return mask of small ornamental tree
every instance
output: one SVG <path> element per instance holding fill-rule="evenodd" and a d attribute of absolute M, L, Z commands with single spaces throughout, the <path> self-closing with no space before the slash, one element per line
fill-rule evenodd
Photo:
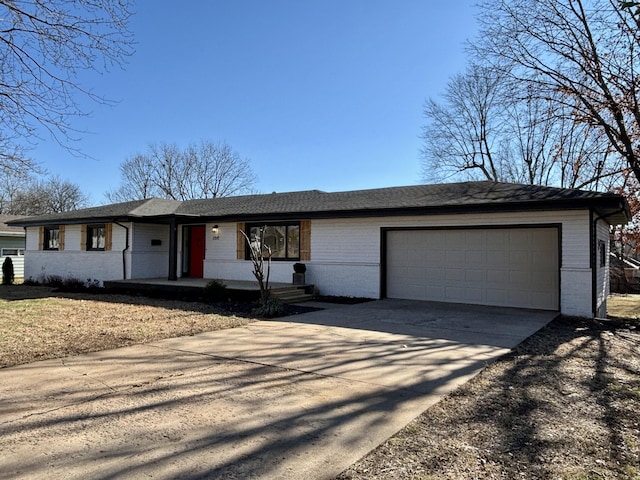
<path fill-rule="evenodd" d="M 2 266 L 3 278 L 3 285 L 11 285 L 14 281 L 14 268 L 13 263 L 11 257 L 6 257 L 5 261 L 4 261 Z"/>
<path fill-rule="evenodd" d="M 269 245 L 265 244 L 264 237 L 265 227 L 260 227 L 257 234 L 254 238 L 250 238 L 244 231 L 241 231 L 249 247 L 250 258 L 253 266 L 253 274 L 257 280 L 259 285 L 261 304 L 266 305 L 270 296 L 270 287 L 269 283 L 271 266 L 272 251 Z M 265 262 L 266 264 L 266 272 L 265 269 Z"/>

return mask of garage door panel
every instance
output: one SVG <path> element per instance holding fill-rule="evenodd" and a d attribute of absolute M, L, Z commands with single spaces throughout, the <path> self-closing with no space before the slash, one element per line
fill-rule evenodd
<path fill-rule="evenodd" d="M 531 277 L 530 273 L 525 271 L 519 270 L 509 270 L 509 283 L 513 289 L 525 289 L 530 287 L 531 283 Z"/>
<path fill-rule="evenodd" d="M 481 288 L 466 288 L 464 294 L 466 299 L 467 299 L 472 303 L 484 303 L 486 300 L 485 294 L 485 290 Z"/>
<path fill-rule="evenodd" d="M 465 251 L 465 263 L 469 266 L 479 266 L 484 268 L 487 262 L 486 255 L 486 251 L 473 248 L 475 249 Z M 476 247 L 476 245 L 473 246 Z"/>
<path fill-rule="evenodd" d="M 444 285 L 429 285 L 426 291 L 427 298 L 424 299 L 435 301 L 439 301 L 437 299 L 444 298 L 445 294 L 445 289 Z"/>
<path fill-rule="evenodd" d="M 445 271 L 445 276 L 446 280 L 450 281 L 463 282 L 465 279 L 465 271 L 463 268 L 453 267 L 448 267 Z"/>
<path fill-rule="evenodd" d="M 464 288 L 457 286 L 447 286 L 445 289 L 445 301 L 450 302 L 458 302 L 460 298 L 464 297 Z"/>
<path fill-rule="evenodd" d="M 465 280 L 469 283 L 473 284 L 475 282 L 486 282 L 486 271 L 479 269 L 467 269 L 466 272 Z"/>
<path fill-rule="evenodd" d="M 435 267 L 437 268 L 430 267 L 426 267 L 425 271 L 426 273 L 426 277 L 427 281 L 432 282 L 437 281 L 441 281 L 445 279 L 444 267 Z"/>
<path fill-rule="evenodd" d="M 503 288 L 488 288 L 484 291 L 486 291 L 486 295 L 485 300 L 486 300 L 486 304 L 491 305 L 503 305 L 509 302 L 508 291 Z"/>
<path fill-rule="evenodd" d="M 417 230 L 388 232 L 386 257 L 387 275 L 387 296 L 393 298 L 405 298 L 429 300 L 557 310 L 559 305 L 559 263 L 558 230 L 554 228 L 533 227 L 529 228 L 504 228 L 440 230 Z"/>
<path fill-rule="evenodd" d="M 486 280 L 489 287 L 496 287 L 500 285 L 504 285 L 509 279 L 509 271 L 505 269 L 506 270 L 500 270 L 490 269 L 486 271 L 487 276 Z"/>

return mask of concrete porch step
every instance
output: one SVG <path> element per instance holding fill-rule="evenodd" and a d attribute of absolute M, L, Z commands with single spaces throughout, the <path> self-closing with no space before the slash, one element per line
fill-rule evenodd
<path fill-rule="evenodd" d="M 297 288 L 293 287 L 291 288 L 280 288 L 271 290 L 271 296 L 278 299 L 284 303 L 290 304 L 291 303 L 298 303 L 308 301 L 314 297 L 310 294 L 306 293 L 306 289 L 303 287 Z"/>

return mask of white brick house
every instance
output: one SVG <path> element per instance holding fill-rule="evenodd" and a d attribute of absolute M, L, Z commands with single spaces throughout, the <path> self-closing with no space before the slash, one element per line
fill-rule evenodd
<path fill-rule="evenodd" d="M 123 279 L 199 277 L 232 280 L 253 280 L 242 232 L 266 226 L 268 239 L 275 253 L 271 279 L 277 282 L 291 282 L 292 265 L 299 261 L 307 265 L 306 281 L 315 284 L 322 294 L 378 298 L 389 297 L 553 310 L 564 314 L 588 317 L 605 315 L 608 291 L 609 225 L 624 224 L 631 218 L 626 200 L 618 195 L 546 187 L 490 182 L 471 182 L 451 184 L 425 185 L 333 193 L 314 191 L 232 197 L 181 202 L 154 198 L 19 220 L 12 224 L 27 227 L 25 278 L 52 275 L 99 281 Z"/>

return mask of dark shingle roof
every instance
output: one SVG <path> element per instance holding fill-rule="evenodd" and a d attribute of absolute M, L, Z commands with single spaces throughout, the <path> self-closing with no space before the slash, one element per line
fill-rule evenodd
<path fill-rule="evenodd" d="M 10 223 L 21 225 L 36 225 L 56 223 L 80 223 L 88 221 L 126 220 L 136 218 L 150 218 L 169 216 L 175 213 L 175 211 L 182 203 L 178 201 L 153 198 L 106 205 L 75 210 L 67 212 L 42 215 L 24 218 Z"/>
<path fill-rule="evenodd" d="M 375 216 L 388 215 L 453 213 L 467 211 L 486 211 L 532 209 L 594 208 L 600 214 L 616 214 L 610 219 L 614 223 L 627 223 L 629 216 L 628 205 L 623 197 L 615 194 L 549 187 L 482 181 L 472 182 L 397 187 L 328 193 L 316 190 L 183 201 L 152 199 L 95 207 L 61 214 L 33 217 L 17 224 L 38 224 L 55 222 L 68 223 L 84 220 L 135 219 L 151 221 L 176 216 L 186 221 L 191 217 L 219 220 L 244 220 L 277 218 Z"/>
<path fill-rule="evenodd" d="M 309 215 L 314 216 L 356 216 L 422 213 L 446 213 L 467 210 L 483 211 L 504 210 L 562 208 L 602 208 L 606 210 L 627 208 L 625 200 L 619 195 L 561 188 L 484 181 L 474 182 L 410 186 L 329 193 L 316 190 L 275 194 L 257 195 L 186 201 L 178 208 L 177 213 L 220 218 Z M 624 216 L 629 212 L 623 212 L 619 220 L 625 222 Z"/>

